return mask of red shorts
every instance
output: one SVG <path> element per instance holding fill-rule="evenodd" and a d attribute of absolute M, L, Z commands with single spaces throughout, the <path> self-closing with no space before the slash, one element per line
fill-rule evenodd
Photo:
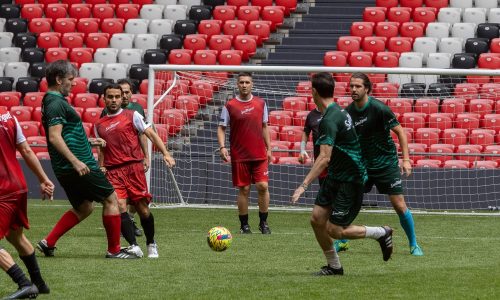
<path fill-rule="evenodd" d="M 27 193 L 23 193 L 16 196 L 15 194 L 14 199 L 4 200 L 0 200 L 0 240 L 4 238 L 11 230 L 16 230 L 23 227 L 29 230 L 29 223 L 27 215 Z"/>
<path fill-rule="evenodd" d="M 268 182 L 268 164 L 267 160 L 262 160 L 258 161 L 232 162 L 232 177 L 233 185 L 239 187 L 247 186 L 252 183 L 261 182 Z"/>
<path fill-rule="evenodd" d="M 328 176 L 328 168 L 325 168 L 322 172 L 318 177 L 319 179 L 323 179 L 326 178 L 327 174 Z"/>
<path fill-rule="evenodd" d="M 137 202 L 145 198 L 149 203 L 152 197 L 148 190 L 143 164 L 142 162 L 134 162 L 116 168 L 108 169 L 106 176 L 107 178 L 113 186 L 119 199 L 127 199 L 132 202 Z"/>

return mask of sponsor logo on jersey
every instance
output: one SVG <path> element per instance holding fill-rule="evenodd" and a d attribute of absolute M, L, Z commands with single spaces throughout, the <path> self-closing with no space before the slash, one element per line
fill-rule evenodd
<path fill-rule="evenodd" d="M 7 120 L 12 119 L 12 117 L 8 111 L 4 114 L 0 115 L 0 119 L 2 122 L 6 122 Z"/>
<path fill-rule="evenodd" d="M 336 210 L 333 210 L 331 215 L 334 216 L 342 217 L 348 215 L 349 211 L 350 210 L 345 211 L 341 211 L 334 209 Z"/>
<path fill-rule="evenodd" d="M 256 108 L 254 107 L 249 107 L 251 108 L 247 108 L 241 111 L 242 116 L 243 115 L 247 114 L 251 112 Z"/>
<path fill-rule="evenodd" d="M 355 121 L 355 126 L 357 126 L 362 124 L 366 122 L 367 121 L 367 117 L 365 117 L 361 119 L 356 122 Z"/>
<path fill-rule="evenodd" d="M 350 130 L 352 127 L 353 122 L 352 121 L 351 116 L 348 114 L 346 114 L 346 118 L 347 118 L 344 122 L 345 125 L 347 130 Z"/>
<path fill-rule="evenodd" d="M 391 183 L 390 187 L 392 188 L 397 186 L 401 186 L 402 182 L 402 180 L 400 179 L 396 180 L 395 182 Z"/>
<path fill-rule="evenodd" d="M 120 123 L 120 121 L 118 121 L 113 123 L 112 123 L 107 127 L 105 129 L 106 132 L 113 129 L 119 125 Z"/>
<path fill-rule="evenodd" d="M 269 172 L 267 169 L 264 173 L 264 176 L 268 176 Z"/>

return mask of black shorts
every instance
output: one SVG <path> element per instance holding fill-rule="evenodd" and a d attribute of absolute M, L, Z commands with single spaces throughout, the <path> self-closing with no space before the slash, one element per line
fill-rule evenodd
<path fill-rule="evenodd" d="M 393 195 L 402 195 L 403 193 L 402 180 L 400 171 L 398 167 L 396 167 L 383 174 L 368 174 L 368 180 L 365 185 L 365 194 L 371 191 L 374 185 L 376 186 L 378 193 L 382 194 Z"/>
<path fill-rule="evenodd" d="M 363 185 L 359 183 L 340 182 L 336 181 L 328 180 L 328 177 L 322 184 L 314 204 L 321 206 L 330 206 L 332 209 L 332 213 L 329 219 L 331 223 L 341 226 L 347 226 L 352 223 L 359 213 L 363 199 Z"/>
<path fill-rule="evenodd" d="M 90 173 L 83 176 L 80 176 L 75 172 L 57 177 L 59 182 L 65 191 L 68 198 L 72 206 L 76 209 L 85 201 L 91 201 L 102 202 L 114 192 L 114 189 L 103 173 L 99 170 L 91 169 Z"/>

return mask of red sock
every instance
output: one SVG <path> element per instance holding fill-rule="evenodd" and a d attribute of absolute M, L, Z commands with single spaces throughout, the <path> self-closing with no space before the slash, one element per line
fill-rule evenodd
<path fill-rule="evenodd" d="M 75 226 L 80 222 L 76 214 L 70 210 L 63 214 L 63 215 L 60 219 L 56 224 L 50 233 L 45 238 L 47 242 L 47 246 L 54 247 L 60 237 Z"/>
<path fill-rule="evenodd" d="M 120 239 L 121 221 L 120 214 L 115 215 L 103 215 L 102 220 L 103 220 L 103 224 L 105 228 L 108 242 L 108 252 L 114 254 L 120 252 Z"/>

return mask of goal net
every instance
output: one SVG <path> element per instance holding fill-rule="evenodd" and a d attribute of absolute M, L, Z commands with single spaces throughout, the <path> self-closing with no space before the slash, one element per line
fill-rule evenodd
<path fill-rule="evenodd" d="M 152 149 L 152 167 L 148 179 L 154 198 L 154 204 L 161 206 L 182 204 L 220 206 L 234 206 L 237 189 L 231 185 L 231 165 L 222 161 L 218 154 L 217 131 L 220 112 L 227 101 L 237 95 L 236 74 L 244 71 L 253 73 L 254 86 L 253 93 L 266 101 L 269 112 L 269 126 L 272 143 L 273 161 L 269 168 L 270 207 L 289 208 L 291 195 L 310 169 L 312 160 L 303 165 L 298 162 L 301 136 L 307 115 L 315 106 L 311 95 L 310 74 L 324 71 L 333 73 L 336 83 L 334 99 L 342 107 L 346 107 L 352 100 L 349 93 L 349 78 L 353 72 L 367 73 L 373 84 L 372 95 L 389 106 L 405 129 L 409 145 L 413 174 L 403 180 L 406 202 L 412 209 L 465 211 L 494 210 L 500 206 L 500 134 L 500 70 L 482 70 L 383 68 L 272 67 L 250 66 L 150 65 L 149 80 L 142 83 L 147 89 L 148 96 L 147 115 L 173 154 L 177 164 L 170 174 L 157 151 Z M 378 195 L 375 187 L 364 199 L 364 207 L 384 209 L 391 208 L 386 195 Z M 315 182 L 301 200 L 298 207 L 311 208 L 318 188 Z M 257 204 L 257 192 L 252 188 L 250 200 L 253 205 Z M 312 159 L 312 145 L 310 140 L 306 146 Z M 399 148 L 398 138 L 393 134 L 394 141 Z"/>

